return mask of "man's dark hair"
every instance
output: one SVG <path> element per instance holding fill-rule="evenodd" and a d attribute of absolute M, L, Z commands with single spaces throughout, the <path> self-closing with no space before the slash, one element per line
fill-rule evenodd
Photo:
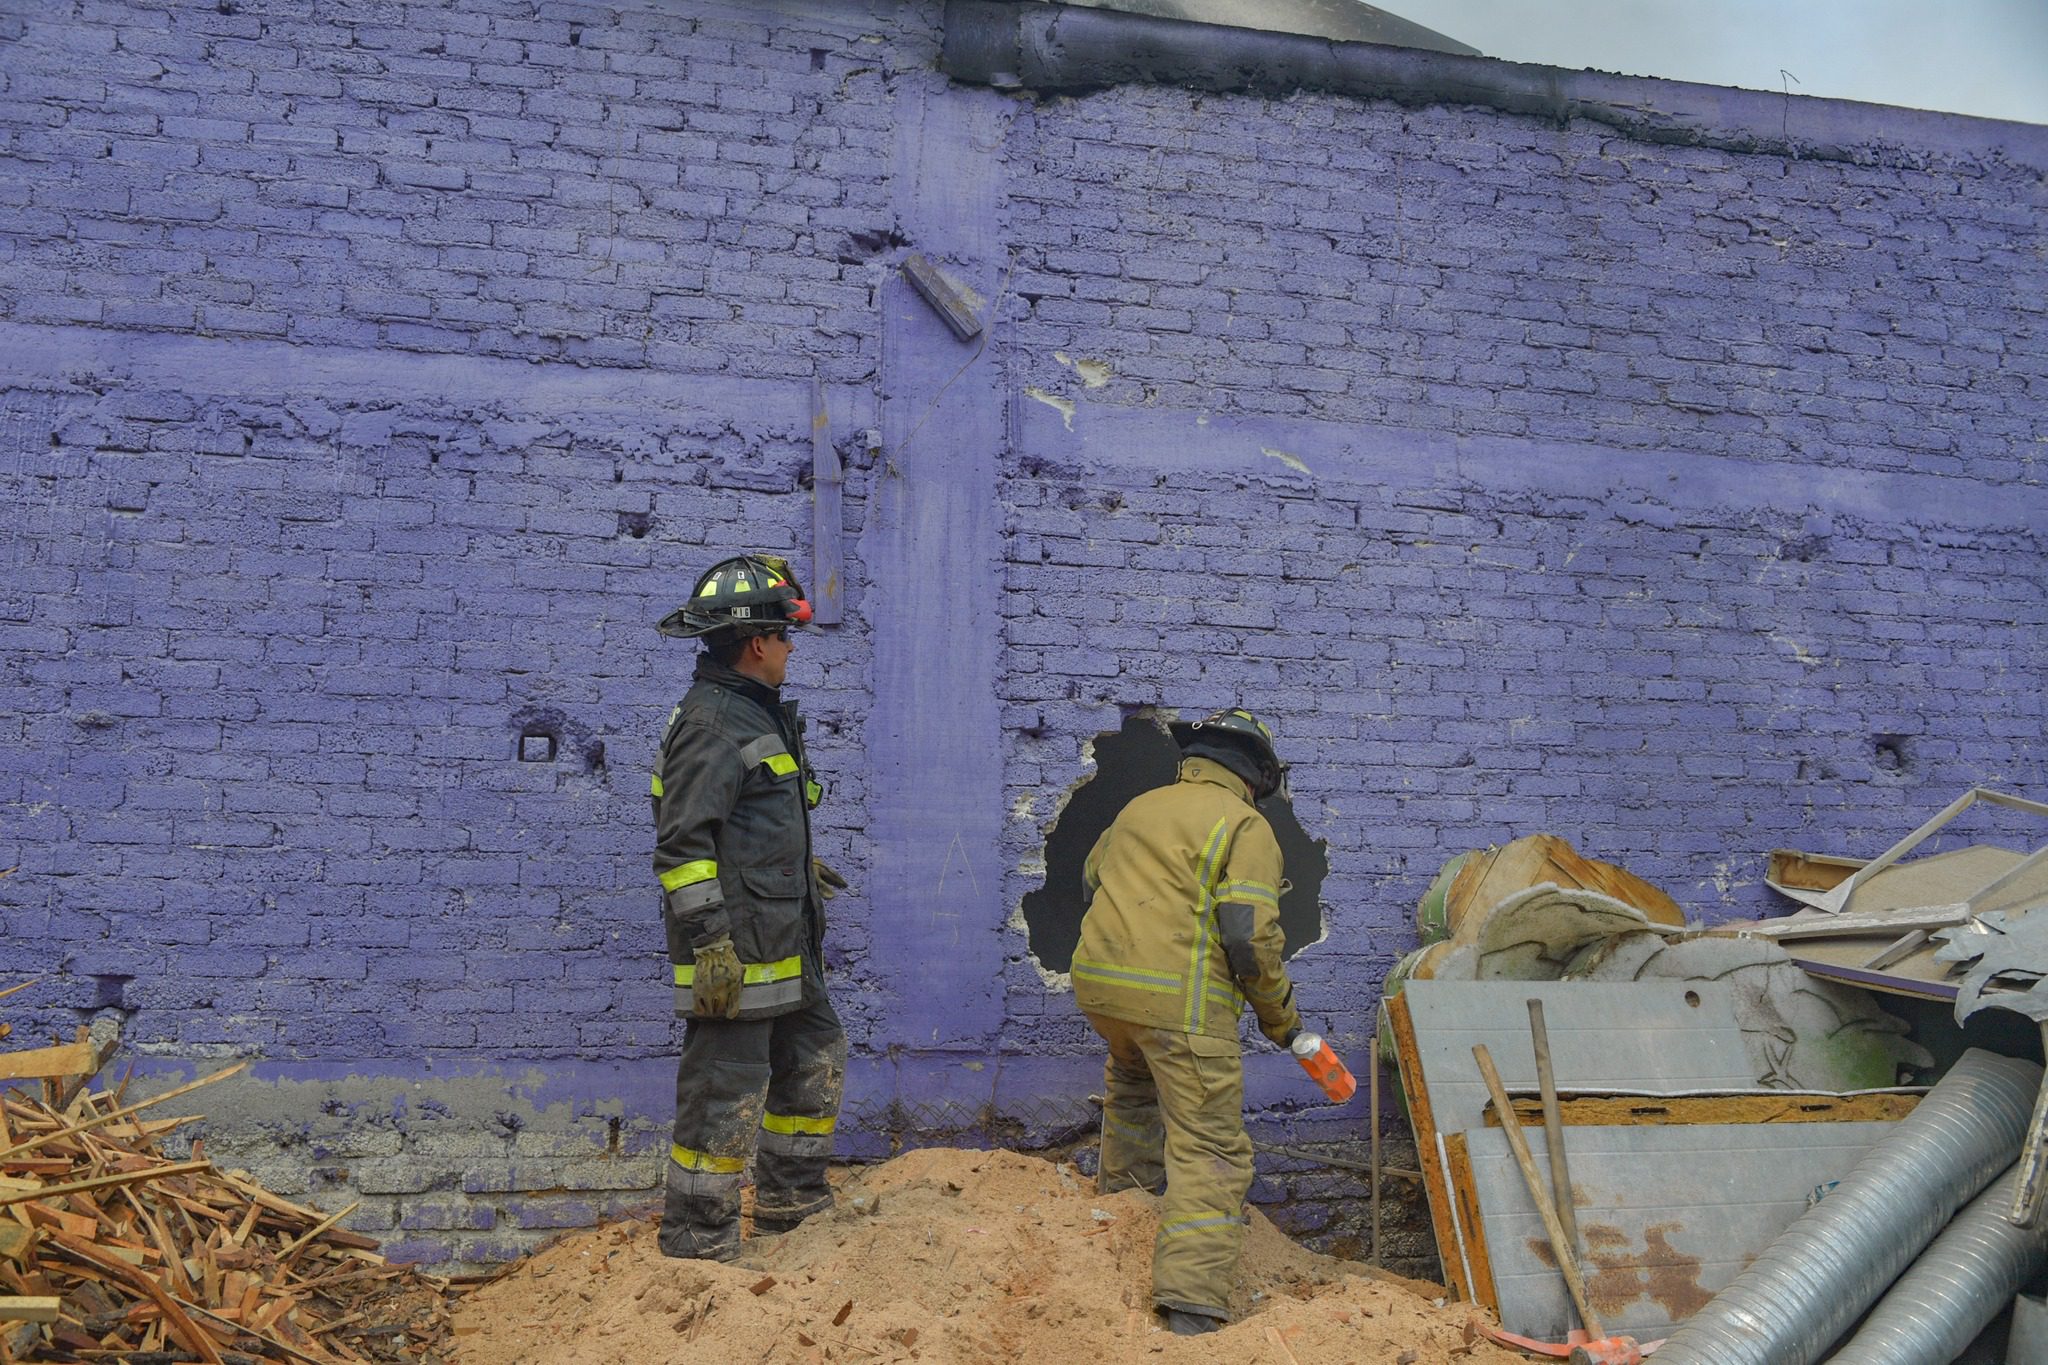
<path fill-rule="evenodd" d="M 744 651 L 749 635 L 737 630 L 719 631 L 704 640 L 704 653 L 717 665 L 727 668 L 733 668 Z"/>

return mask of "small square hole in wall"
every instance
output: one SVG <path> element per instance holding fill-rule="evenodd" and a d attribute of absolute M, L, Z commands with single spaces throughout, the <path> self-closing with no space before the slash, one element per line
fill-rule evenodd
<path fill-rule="evenodd" d="M 555 736 L 545 733 L 527 733 L 520 736 L 518 753 L 519 761 L 529 763 L 545 763 L 555 761 L 557 742 Z"/>

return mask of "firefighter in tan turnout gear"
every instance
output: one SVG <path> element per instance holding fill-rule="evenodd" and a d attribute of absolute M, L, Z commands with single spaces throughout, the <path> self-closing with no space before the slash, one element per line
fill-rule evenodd
<path fill-rule="evenodd" d="M 786 561 L 761 554 L 721 560 L 698 580 L 687 603 L 659 622 L 661 634 L 702 641 L 693 684 L 667 720 L 651 785 L 656 838 L 653 868 L 660 879 L 677 1014 L 688 1021 L 677 1080 L 675 1121 L 659 1244 L 664 1255 L 724 1260 L 738 1254 L 742 1180 L 751 1155 L 755 1166 L 757 1231 L 782 1232 L 833 1203 L 826 1176 L 842 1089 L 847 1042 L 826 992 L 822 972 L 823 899 L 844 882 L 812 857 L 809 817 L 820 791 L 805 757 L 798 708 L 780 698 L 794 627 L 811 615 Z"/>
<path fill-rule="evenodd" d="M 1177 783 L 1134 797 L 1095 845 L 1084 867 L 1084 888 L 1091 895 L 1071 969 L 1077 1003 L 1109 1046 L 1098 1187 L 1105 1193 L 1134 1187 L 1166 1190 L 1153 1260 L 1153 1300 L 1176 1334 L 1212 1331 L 1229 1319 L 1227 1304 L 1244 1230 L 1243 1202 L 1253 1177 L 1252 1147 L 1243 1125 L 1238 1025 L 1243 1003 L 1251 1003 L 1264 1036 L 1284 1048 L 1300 1029 L 1278 918 L 1283 858 L 1272 828 L 1253 803 L 1280 790 L 1284 777 L 1268 728 L 1248 712 L 1234 709 L 1170 728 L 1184 754 Z"/>

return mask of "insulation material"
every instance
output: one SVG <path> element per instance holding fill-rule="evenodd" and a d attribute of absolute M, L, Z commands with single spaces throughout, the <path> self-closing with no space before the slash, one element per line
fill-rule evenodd
<path fill-rule="evenodd" d="M 1483 912 L 1469 912 L 1456 925 L 1448 952 L 1433 964 L 1433 977 L 1445 980 L 1504 980 L 1535 981 L 1559 979 L 1582 950 L 1619 934 L 1648 931 L 1652 923 L 1642 911 L 1609 896 L 1589 890 L 1544 884 L 1519 890 Z"/>
<path fill-rule="evenodd" d="M 1583 856 L 1564 839 L 1554 834 L 1535 834 L 1464 856 L 1445 896 L 1446 920 L 1453 933 L 1471 912 L 1486 912 L 1520 891 L 1546 884 L 1565 890 L 1586 890 L 1641 911 L 1650 922 L 1678 926 L 1684 923 L 1683 913 L 1667 893 L 1616 865 Z"/>
<path fill-rule="evenodd" d="M 1706 936 L 1670 942 L 1655 934 L 1641 933 L 1608 940 L 1572 967 L 1570 978 L 1585 981 L 1700 980 L 1723 982 L 1734 988 L 1736 1015 L 1763 1085 L 1817 1091 L 1845 1091 L 1882 1088 L 1898 1084 L 1901 1069 L 1932 1066 L 1932 1055 L 1906 1037 L 1907 1024 L 1885 1012 L 1868 993 L 1811 977 L 1778 945 L 1764 941 Z"/>

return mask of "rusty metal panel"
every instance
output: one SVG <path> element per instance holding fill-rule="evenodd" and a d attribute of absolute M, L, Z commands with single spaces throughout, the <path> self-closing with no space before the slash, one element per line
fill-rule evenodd
<path fill-rule="evenodd" d="M 1806 1209 L 1816 1191 L 1848 1174 L 1860 1157 L 1894 1125 L 1888 1121 L 1775 1124 L 1574 1126 L 1565 1129 L 1589 1294 L 1608 1329 L 1648 1339 L 1667 1335 L 1730 1281 Z M 1473 1128 L 1465 1137 L 1501 1321 L 1511 1331 L 1556 1341 L 1577 1324 L 1536 1209 L 1499 1128 Z M 1523 1128 L 1540 1169 L 1548 1162 L 1544 1131 L 1540 1126 Z"/>

